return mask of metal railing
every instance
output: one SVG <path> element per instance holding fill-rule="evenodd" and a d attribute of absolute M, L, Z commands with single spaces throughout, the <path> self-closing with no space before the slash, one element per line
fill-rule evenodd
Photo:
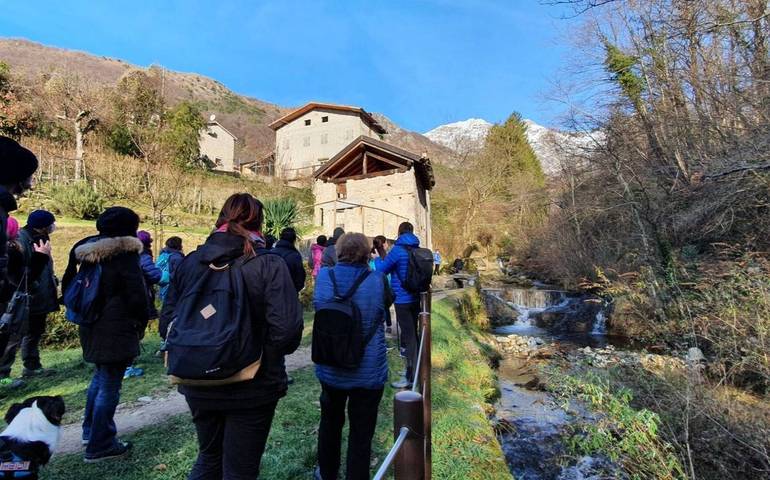
<path fill-rule="evenodd" d="M 432 480 L 432 455 L 431 360 L 431 321 L 432 301 L 431 292 L 423 292 L 420 296 L 420 339 L 417 362 L 412 389 L 396 393 L 394 400 L 394 444 L 375 475 L 373 480 L 383 480 L 392 468 L 395 480 Z"/>

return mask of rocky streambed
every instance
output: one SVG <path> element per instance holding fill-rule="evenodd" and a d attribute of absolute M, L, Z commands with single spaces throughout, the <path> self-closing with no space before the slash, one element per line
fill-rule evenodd
<path fill-rule="evenodd" d="M 608 459 L 600 456 L 578 457 L 570 455 L 566 440 L 574 434 L 576 426 L 594 421 L 591 413 L 578 401 L 557 399 L 545 389 L 541 379 L 542 368 L 553 366 L 585 365 L 597 368 L 616 366 L 638 366 L 644 368 L 684 368 L 686 362 L 677 358 L 651 353 L 630 344 L 627 339 L 606 334 L 611 318 L 611 306 L 601 299 L 549 289 L 494 288 L 483 290 L 484 302 L 493 325 L 488 341 L 502 354 L 498 371 L 500 398 L 496 404 L 493 419 L 498 436 L 512 474 L 518 480 L 565 480 L 623 478 L 621 470 Z"/>

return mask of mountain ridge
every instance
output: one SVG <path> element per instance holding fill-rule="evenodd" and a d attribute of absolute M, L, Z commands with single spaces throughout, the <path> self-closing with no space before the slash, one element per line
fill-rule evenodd
<path fill-rule="evenodd" d="M 267 101 L 234 92 L 217 80 L 197 73 L 170 70 L 158 65 L 138 66 L 117 58 L 96 55 L 83 51 L 50 46 L 29 40 L 17 38 L 0 38 L 0 60 L 9 64 L 13 75 L 31 83 L 39 80 L 41 76 L 57 72 L 77 75 L 87 80 L 91 86 L 112 86 L 127 72 L 133 69 L 148 71 L 158 67 L 164 79 L 164 97 L 171 106 L 185 100 L 195 103 L 207 119 L 211 114 L 238 138 L 236 146 L 236 159 L 242 161 L 263 159 L 274 150 L 275 134 L 268 124 L 298 107 L 281 106 Z M 427 153 L 436 163 L 449 162 L 453 152 L 418 133 L 401 128 L 383 114 L 378 113 L 374 116 L 389 130 L 385 140 L 397 146 L 419 153 Z"/>
<path fill-rule="evenodd" d="M 564 163 L 574 154 L 580 150 L 588 148 L 595 141 L 591 133 L 569 133 L 542 126 L 531 120 L 525 118 L 523 121 L 527 128 L 527 134 L 528 140 L 540 162 L 545 175 L 556 176 L 562 171 Z M 459 155 L 467 155 L 478 151 L 483 147 L 487 134 L 494 124 L 483 119 L 476 118 L 467 119 L 438 126 L 423 135 L 429 139 L 448 148 Z"/>

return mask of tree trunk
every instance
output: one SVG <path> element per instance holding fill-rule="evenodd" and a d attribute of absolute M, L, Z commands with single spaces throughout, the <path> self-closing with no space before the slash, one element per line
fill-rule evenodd
<path fill-rule="evenodd" d="M 81 120 L 79 119 L 74 122 L 75 136 L 76 147 L 75 158 L 75 180 L 78 181 L 85 177 L 83 160 L 84 154 L 84 138 Z"/>

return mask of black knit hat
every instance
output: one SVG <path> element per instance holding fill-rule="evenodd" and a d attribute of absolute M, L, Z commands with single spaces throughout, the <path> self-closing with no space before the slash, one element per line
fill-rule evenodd
<path fill-rule="evenodd" d="M 12 185 L 23 181 L 32 176 L 37 169 L 38 165 L 38 161 L 35 155 L 29 150 L 23 147 L 13 140 L 7 137 L 0 136 L 0 184 L 5 185 Z"/>
<path fill-rule="evenodd" d="M 106 209 L 98 218 L 96 223 L 96 227 L 100 234 L 107 237 L 130 236 L 136 237 L 139 224 L 139 216 L 132 210 L 126 207 L 115 206 Z"/>
<path fill-rule="evenodd" d="M 55 217 L 52 213 L 45 210 L 35 210 L 29 214 L 27 221 L 27 225 L 32 228 L 38 229 L 42 229 L 50 227 L 56 221 Z"/>

